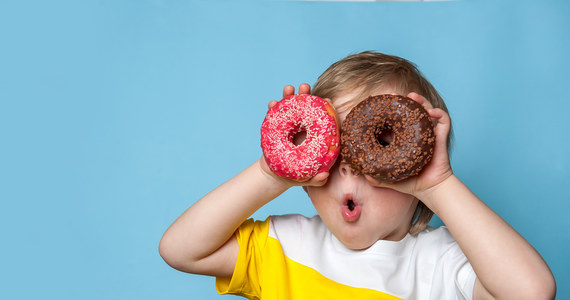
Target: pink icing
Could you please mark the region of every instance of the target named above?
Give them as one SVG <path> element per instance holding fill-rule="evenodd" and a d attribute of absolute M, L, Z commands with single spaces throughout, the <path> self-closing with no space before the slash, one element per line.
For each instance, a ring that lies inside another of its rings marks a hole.
<path fill-rule="evenodd" d="M 316 96 L 307 94 L 289 96 L 281 100 L 267 112 L 261 128 L 261 145 L 265 159 L 271 171 L 280 176 L 299 181 L 309 179 L 319 173 L 327 171 L 332 167 L 339 153 L 339 133 L 337 121 L 333 109 L 328 102 Z M 308 133 L 306 139 L 299 145 L 293 144 L 293 134 L 304 130 Z"/>

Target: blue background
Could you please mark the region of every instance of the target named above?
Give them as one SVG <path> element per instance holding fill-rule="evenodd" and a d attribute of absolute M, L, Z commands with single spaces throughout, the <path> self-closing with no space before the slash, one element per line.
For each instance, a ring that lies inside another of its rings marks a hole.
<path fill-rule="evenodd" d="M 247 1 L 126 1 L 13 1 L 0 1 L 0 299 L 224 299 L 215 293 L 214 279 L 181 273 L 168 267 L 158 255 L 158 241 L 169 224 L 197 199 L 260 157 L 259 130 L 269 100 L 279 99 L 284 84 L 312 83 L 332 63 L 350 54 L 371 49 L 400 56 L 415 62 L 446 99 L 455 127 L 455 144 L 451 161 L 456 175 L 536 247 L 550 265 L 558 282 L 558 299 L 570 299 L 570 265 L 568 257 L 570 220 L 570 135 L 569 131 L 570 1 L 506 1 L 474 0 L 420 3 L 354 3 L 253 0 Z M 293 189 L 257 212 L 255 217 L 294 212 L 312 215 L 314 211 L 301 189 Z"/>

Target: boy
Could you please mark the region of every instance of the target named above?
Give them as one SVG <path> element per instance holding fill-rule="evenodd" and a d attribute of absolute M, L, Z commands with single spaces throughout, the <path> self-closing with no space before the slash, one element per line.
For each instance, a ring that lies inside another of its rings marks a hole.
<path fill-rule="evenodd" d="M 361 299 L 554 299 L 556 289 L 554 279 L 547 265 L 533 247 L 471 192 L 452 172 L 447 149 L 451 127 L 451 121 L 441 98 L 433 87 L 412 64 L 402 58 L 371 52 L 364 52 L 346 58 L 334 64 L 320 76 L 313 90 L 313 94 L 329 99 L 337 111 L 341 123 L 352 108 L 369 95 L 390 94 L 406 95 L 424 106 L 434 120 L 436 143 L 432 160 L 419 175 L 397 183 L 381 183 L 366 175 L 359 174 L 341 160 L 328 172 L 320 173 L 306 182 L 296 182 L 279 177 L 269 170 L 263 158 L 209 193 L 193 205 L 176 220 L 165 233 L 160 244 L 160 253 L 167 263 L 178 270 L 217 277 L 216 286 L 219 293 L 237 294 L 252 299 L 344 299 L 350 297 Z M 273 216 L 264 221 L 245 220 L 255 211 L 291 187 L 302 185 L 319 214 L 309 219 L 299 215 Z M 349 200 L 361 208 L 357 220 L 345 220 L 341 212 Z M 426 228 L 433 213 L 437 214 L 447 226 L 438 229 Z M 285 86 L 283 97 L 296 93 L 293 86 Z M 306 83 L 299 87 L 299 94 L 312 92 Z"/>

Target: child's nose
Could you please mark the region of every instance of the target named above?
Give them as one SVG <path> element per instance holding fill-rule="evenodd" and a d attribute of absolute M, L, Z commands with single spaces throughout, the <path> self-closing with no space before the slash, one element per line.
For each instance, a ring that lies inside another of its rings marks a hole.
<path fill-rule="evenodd" d="M 360 173 L 353 169 L 350 165 L 345 163 L 341 163 L 339 169 L 339 170 L 341 177 L 356 177 L 360 175 Z"/>

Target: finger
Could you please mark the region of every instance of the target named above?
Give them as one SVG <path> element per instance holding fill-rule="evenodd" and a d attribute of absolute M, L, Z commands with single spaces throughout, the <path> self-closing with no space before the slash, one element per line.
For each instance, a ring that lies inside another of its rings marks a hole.
<path fill-rule="evenodd" d="M 413 181 L 414 177 L 412 177 L 396 182 L 385 182 L 377 180 L 372 177 L 368 175 L 365 175 L 365 177 L 371 186 L 378 188 L 385 188 L 390 189 L 404 193 L 411 194 L 411 189 L 413 186 Z"/>
<path fill-rule="evenodd" d="M 442 124 L 442 126 L 446 126 L 449 127 L 451 123 L 451 121 L 449 115 L 443 110 L 439 108 L 433 108 L 428 110 L 427 110 L 430 117 L 436 119 L 438 122 L 438 124 Z"/>
<path fill-rule="evenodd" d="M 311 91 L 310 85 L 306 83 L 302 83 L 299 87 L 299 94 L 310 94 L 310 89 Z"/>
<path fill-rule="evenodd" d="M 295 88 L 291 85 L 286 85 L 283 89 L 283 98 L 285 98 L 287 97 L 295 94 Z"/>
<path fill-rule="evenodd" d="M 330 172 L 321 172 L 314 176 L 308 183 L 310 183 L 307 185 L 316 186 L 321 186 L 325 185 L 328 179 L 329 173 Z"/>
<path fill-rule="evenodd" d="M 369 175 L 364 174 L 365 178 L 369 183 L 370 184 L 374 186 L 377 186 L 381 184 L 381 182 L 375 179 Z"/>
<path fill-rule="evenodd" d="M 365 178 L 369 183 L 371 185 L 375 187 L 383 187 L 387 186 L 387 183 L 380 181 L 376 179 L 369 175 L 365 174 L 364 173 Z"/>
<path fill-rule="evenodd" d="M 412 99 L 421 105 L 428 111 L 431 109 L 433 109 L 433 105 L 424 97 L 419 94 L 415 93 L 416 92 L 412 92 L 408 94 L 408 97 Z M 432 121 L 434 128 L 437 124 L 437 119 L 433 117 L 432 118 Z"/>
<path fill-rule="evenodd" d="M 414 92 L 412 92 L 408 94 L 407 97 L 410 98 L 418 103 L 423 106 L 426 110 L 431 109 L 433 108 L 432 104 L 424 97 Z"/>
<path fill-rule="evenodd" d="M 451 125 L 451 120 L 448 114 L 441 109 L 437 108 L 428 110 L 429 115 L 437 120 L 437 124 L 434 130 L 436 141 L 436 145 L 435 152 L 441 151 L 445 151 L 447 154 L 447 139 L 450 131 Z"/>
<path fill-rule="evenodd" d="M 268 105 L 268 109 L 270 109 L 274 107 L 278 102 L 274 100 L 273 100 L 269 102 Z"/>

